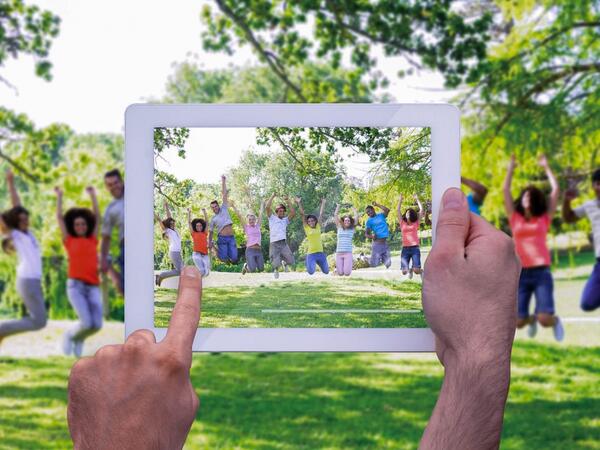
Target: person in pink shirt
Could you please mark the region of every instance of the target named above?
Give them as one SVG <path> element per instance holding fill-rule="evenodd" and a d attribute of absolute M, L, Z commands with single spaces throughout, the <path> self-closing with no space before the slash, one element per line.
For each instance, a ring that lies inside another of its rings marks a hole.
<path fill-rule="evenodd" d="M 259 272 L 264 270 L 264 257 L 262 251 L 261 243 L 262 237 L 260 228 L 262 221 L 262 214 L 264 207 L 264 202 L 261 203 L 260 209 L 258 217 L 251 212 L 244 217 L 236 208 L 232 200 L 229 205 L 238 217 L 243 227 L 246 238 L 246 249 L 245 253 L 246 261 L 242 270 L 242 274 L 246 274 L 248 272 Z"/>
<path fill-rule="evenodd" d="M 536 335 L 538 322 L 544 327 L 552 327 L 556 341 L 562 341 L 564 337 L 564 329 L 559 318 L 555 313 L 553 278 L 550 270 L 551 260 L 550 253 L 546 240 L 547 235 L 553 216 L 556 211 L 560 194 L 558 182 L 549 165 L 546 157 L 542 155 L 539 159 L 539 164 L 545 171 L 551 186 L 551 191 L 549 201 L 540 189 L 531 185 L 522 190 L 518 198 L 514 200 L 511 194 L 511 186 L 515 168 L 518 164 L 512 154 L 504 184 L 504 202 L 517 254 L 521 262 L 522 268 L 519 284 L 517 328 L 529 326 L 528 333 L 531 338 Z M 533 294 L 535 294 L 536 304 L 534 314 L 530 314 L 529 304 Z"/>
<path fill-rule="evenodd" d="M 402 237 L 401 266 L 401 270 L 404 275 L 408 274 L 410 280 L 413 276 L 413 272 L 420 275 L 422 273 L 421 262 L 420 243 L 418 233 L 420 223 L 423 219 L 424 215 L 424 209 L 422 204 L 417 195 L 415 193 L 414 198 L 419 208 L 418 214 L 413 208 L 408 208 L 402 215 L 402 208 L 403 196 L 400 194 L 397 210 L 397 216 L 401 231 Z"/>

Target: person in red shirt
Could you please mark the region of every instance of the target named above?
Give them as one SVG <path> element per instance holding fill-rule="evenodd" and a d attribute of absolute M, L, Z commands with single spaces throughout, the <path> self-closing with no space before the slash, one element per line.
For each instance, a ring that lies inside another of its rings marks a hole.
<path fill-rule="evenodd" d="M 69 300 L 79 318 L 79 323 L 72 329 L 65 332 L 62 343 L 62 348 L 65 355 L 73 354 L 77 357 L 81 357 L 83 350 L 83 343 L 86 338 L 100 330 L 102 326 L 103 311 L 98 272 L 98 226 L 100 215 L 95 189 L 87 186 L 86 190 L 90 196 L 93 207 L 93 211 L 87 208 L 73 207 L 63 214 L 63 191 L 56 186 L 57 206 L 57 219 L 68 258 L 68 269 L 67 292 Z"/>
<path fill-rule="evenodd" d="M 400 194 L 397 210 L 397 219 L 401 230 L 402 236 L 401 267 L 403 275 L 407 274 L 410 280 L 413 276 L 413 272 L 417 274 L 421 274 L 421 257 L 418 232 L 420 224 L 424 216 L 424 207 L 415 193 L 414 198 L 419 208 L 418 214 L 413 208 L 408 208 L 402 215 L 402 208 L 403 196 Z"/>
<path fill-rule="evenodd" d="M 517 327 L 521 328 L 529 324 L 528 334 L 531 338 L 536 335 L 538 322 L 545 327 L 553 327 L 554 334 L 556 341 L 562 341 L 564 337 L 564 329 L 559 318 L 555 313 L 553 278 L 550 270 L 551 260 L 546 240 L 552 217 L 556 211 L 560 194 L 558 182 L 549 165 L 546 157 L 542 155 L 539 159 L 539 164 L 545 171 L 551 186 L 549 202 L 540 189 L 531 185 L 522 190 L 518 198 L 514 200 L 511 194 L 511 186 L 514 172 L 517 162 L 512 154 L 504 184 L 504 202 L 510 225 L 517 254 L 521 261 L 522 269 L 519 282 Z M 534 315 L 530 315 L 529 303 L 533 294 L 535 294 L 536 303 Z"/>
<path fill-rule="evenodd" d="M 208 231 L 207 233 L 208 219 L 206 209 L 202 208 L 203 216 L 205 218 L 198 218 L 192 219 L 191 211 L 188 207 L 188 222 L 193 244 L 193 249 L 192 260 L 204 278 L 209 275 L 211 265 L 210 256 L 208 250 Z"/>

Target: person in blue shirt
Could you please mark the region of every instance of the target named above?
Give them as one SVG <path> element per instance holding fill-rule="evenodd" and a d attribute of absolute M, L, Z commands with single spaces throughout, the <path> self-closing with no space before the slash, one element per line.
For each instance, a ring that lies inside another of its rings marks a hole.
<path fill-rule="evenodd" d="M 482 215 L 480 210 L 487 195 L 488 189 L 482 184 L 478 182 L 471 179 L 465 177 L 461 177 L 461 183 L 467 186 L 471 189 L 470 193 L 466 195 L 467 200 L 470 211 L 478 215 Z"/>
<path fill-rule="evenodd" d="M 391 266 L 391 255 L 389 249 L 387 240 L 390 234 L 387 219 L 390 209 L 373 201 L 373 206 L 370 205 L 366 207 L 365 211 L 369 218 L 367 219 L 365 233 L 367 239 L 372 239 L 372 250 L 370 262 L 371 268 L 383 263 L 387 269 Z M 374 207 L 377 207 L 383 211 L 377 214 Z"/>

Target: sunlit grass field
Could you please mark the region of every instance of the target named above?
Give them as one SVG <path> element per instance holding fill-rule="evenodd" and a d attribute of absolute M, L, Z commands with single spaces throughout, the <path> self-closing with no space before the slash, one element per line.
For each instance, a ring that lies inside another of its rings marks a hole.
<path fill-rule="evenodd" d="M 257 286 L 208 287 L 203 290 L 201 327 L 213 328 L 218 327 L 240 328 L 247 327 L 268 327 L 381 328 L 395 327 L 418 328 L 427 326 L 421 307 L 421 284 L 413 281 L 328 277 L 317 281 L 307 280 L 261 284 Z M 175 302 L 177 292 L 171 289 L 158 289 L 155 293 L 155 326 L 164 328 L 168 325 Z M 383 313 L 379 310 L 391 311 Z M 302 310 L 310 311 L 303 314 Z"/>

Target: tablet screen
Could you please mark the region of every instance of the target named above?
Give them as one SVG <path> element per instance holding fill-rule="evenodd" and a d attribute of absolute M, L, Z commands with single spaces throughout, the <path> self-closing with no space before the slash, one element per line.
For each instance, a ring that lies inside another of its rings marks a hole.
<path fill-rule="evenodd" d="M 352 127 L 300 128 L 154 128 L 154 210 L 155 214 L 154 243 L 154 321 L 157 328 L 167 327 L 175 302 L 181 266 L 194 265 L 204 274 L 201 326 L 205 328 L 418 328 L 427 327 L 421 304 L 422 269 L 431 246 L 431 144 L 429 128 L 378 128 Z"/>

